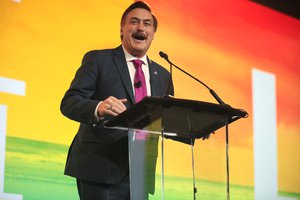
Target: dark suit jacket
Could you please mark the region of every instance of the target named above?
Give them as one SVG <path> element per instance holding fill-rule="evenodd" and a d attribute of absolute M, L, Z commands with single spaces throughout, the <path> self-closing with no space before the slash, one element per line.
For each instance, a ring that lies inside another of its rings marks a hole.
<path fill-rule="evenodd" d="M 113 130 L 104 128 L 102 122 L 110 118 L 109 117 L 97 123 L 94 114 L 97 104 L 108 97 L 113 96 L 117 98 L 126 98 L 128 101 L 126 105 L 128 108 L 135 103 L 132 85 L 123 49 L 120 45 L 117 49 L 97 50 L 89 52 L 84 56 L 81 67 L 78 70 L 70 86 L 62 100 L 61 105 L 61 112 L 70 119 L 80 122 L 80 127 L 70 147 L 65 169 L 65 174 L 85 180 L 102 183 L 112 184 L 120 182 L 124 176 L 128 173 L 128 139 L 126 131 Z M 167 70 L 156 63 L 148 59 L 149 66 L 151 90 L 152 96 L 165 96 L 170 75 Z"/>

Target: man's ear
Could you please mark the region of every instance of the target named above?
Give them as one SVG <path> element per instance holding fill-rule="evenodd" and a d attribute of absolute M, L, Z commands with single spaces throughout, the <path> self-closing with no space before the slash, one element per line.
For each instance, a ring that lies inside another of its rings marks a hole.
<path fill-rule="evenodd" d="M 123 31 L 121 27 L 120 32 L 120 36 L 122 42 L 123 36 Z"/>

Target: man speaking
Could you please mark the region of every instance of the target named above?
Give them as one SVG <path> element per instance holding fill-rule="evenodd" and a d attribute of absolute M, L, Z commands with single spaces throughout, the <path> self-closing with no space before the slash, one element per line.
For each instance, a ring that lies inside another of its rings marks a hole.
<path fill-rule="evenodd" d="M 60 109 L 65 116 L 80 123 L 80 127 L 71 144 L 69 151 L 65 169 L 65 174 L 76 178 L 79 195 L 81 200 L 130 200 L 130 194 L 128 146 L 128 135 L 126 131 L 107 129 L 103 127 L 103 122 L 121 113 L 146 96 L 165 96 L 170 77 L 169 72 L 153 61 L 146 55 L 156 32 L 158 23 L 156 18 L 147 4 L 141 1 L 137 1 L 129 6 L 123 14 L 121 20 L 120 34 L 122 44 L 118 47 L 114 49 L 96 50 L 86 53 L 78 70 L 70 86 L 62 100 Z M 173 93 L 173 87 L 172 85 L 170 92 Z"/>

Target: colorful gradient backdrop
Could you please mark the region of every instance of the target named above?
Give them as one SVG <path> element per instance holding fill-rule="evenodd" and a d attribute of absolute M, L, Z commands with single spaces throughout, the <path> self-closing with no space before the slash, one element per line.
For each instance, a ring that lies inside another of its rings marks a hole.
<path fill-rule="evenodd" d="M 158 30 L 148 56 L 168 69 L 168 64 L 157 54 L 161 50 L 169 54 L 169 59 L 213 88 L 225 102 L 236 108 L 242 108 L 248 111 L 249 118 L 239 120 L 230 126 L 230 160 L 231 184 L 250 188 L 254 186 L 252 84 L 251 69 L 256 68 L 276 75 L 278 186 L 279 191 L 289 193 L 299 197 L 300 193 L 300 177 L 298 173 L 300 166 L 300 158 L 297 154 L 300 150 L 300 109 L 298 97 L 300 97 L 299 81 L 300 75 L 300 21 L 250 1 L 235 0 L 229 1 L 212 0 L 208 1 L 188 0 L 182 1 L 160 0 L 148 0 L 159 21 Z M 95 0 L 81 1 L 36 1 L 19 1 L 1 0 L 0 5 L 0 76 L 25 81 L 26 85 L 26 95 L 22 97 L 0 92 L 0 104 L 8 105 L 7 124 L 7 138 L 18 138 L 57 144 L 65 146 L 70 144 L 79 125 L 62 116 L 59 110 L 60 101 L 80 64 L 83 54 L 90 50 L 117 47 L 120 43 L 120 19 L 124 9 L 133 1 L 99 1 Z M 225 133 L 221 129 L 207 141 L 197 141 L 195 150 L 202 152 L 197 160 L 200 164 L 201 171 L 197 175 L 200 179 L 222 183 L 226 182 L 225 165 Z M 212 102 L 216 102 L 206 89 L 180 72 L 174 69 L 175 97 Z M 190 158 L 181 145 L 170 141 L 166 151 L 168 175 L 176 177 L 189 176 Z M 22 182 L 16 188 L 5 183 L 4 191 L 9 192 L 22 193 Z M 14 165 L 12 152 L 7 150 L 6 172 Z M 64 164 L 61 160 L 59 169 L 62 177 Z M 18 158 L 26 160 L 26 155 Z M 13 181 L 8 184 L 14 185 Z"/>

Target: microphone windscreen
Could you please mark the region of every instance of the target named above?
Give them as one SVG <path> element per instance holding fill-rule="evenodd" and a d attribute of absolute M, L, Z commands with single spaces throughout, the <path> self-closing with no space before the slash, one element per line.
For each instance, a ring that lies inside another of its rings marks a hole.
<path fill-rule="evenodd" d="M 163 58 L 168 59 L 168 55 L 165 53 L 161 51 L 160 50 L 159 55 Z"/>

